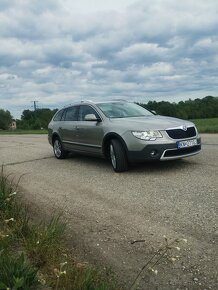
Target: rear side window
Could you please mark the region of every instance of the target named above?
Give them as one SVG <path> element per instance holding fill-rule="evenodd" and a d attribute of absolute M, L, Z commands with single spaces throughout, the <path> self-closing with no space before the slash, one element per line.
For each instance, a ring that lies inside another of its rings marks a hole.
<path fill-rule="evenodd" d="M 61 121 L 64 110 L 63 109 L 58 112 L 57 113 L 54 117 L 54 119 L 52 120 L 57 121 Z"/>
<path fill-rule="evenodd" d="M 78 106 L 72 106 L 74 107 L 70 107 L 66 109 L 65 117 L 65 121 L 77 121 L 78 110 Z"/>

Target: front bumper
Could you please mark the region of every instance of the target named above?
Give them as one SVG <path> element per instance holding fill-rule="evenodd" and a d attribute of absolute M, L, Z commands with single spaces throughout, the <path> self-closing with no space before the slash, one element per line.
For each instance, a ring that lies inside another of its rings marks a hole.
<path fill-rule="evenodd" d="M 176 141 L 175 143 L 163 144 L 149 144 L 144 147 L 141 151 L 129 151 L 127 152 L 128 160 L 131 162 L 140 162 L 147 161 L 162 160 L 160 161 L 178 159 L 188 157 L 197 154 L 201 151 L 201 140 L 199 137 L 197 140 L 197 145 L 190 147 L 179 149 L 177 148 Z"/>

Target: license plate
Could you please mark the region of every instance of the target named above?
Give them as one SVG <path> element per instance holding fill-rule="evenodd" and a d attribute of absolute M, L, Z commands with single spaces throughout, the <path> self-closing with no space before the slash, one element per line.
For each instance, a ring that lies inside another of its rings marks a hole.
<path fill-rule="evenodd" d="M 178 149 L 190 147 L 197 145 L 197 139 L 191 139 L 193 140 L 179 141 L 177 143 L 177 147 Z"/>

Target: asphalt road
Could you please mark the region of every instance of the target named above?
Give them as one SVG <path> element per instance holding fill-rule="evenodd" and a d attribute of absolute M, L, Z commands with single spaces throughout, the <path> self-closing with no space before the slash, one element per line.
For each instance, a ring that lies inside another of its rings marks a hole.
<path fill-rule="evenodd" d="M 171 239 L 176 238 L 184 238 L 188 240 L 187 244 L 181 245 L 180 258 L 175 264 L 163 263 L 158 266 L 158 275 L 145 275 L 140 284 L 139 289 L 218 289 L 217 273 L 218 265 L 218 228 L 217 210 L 218 200 L 218 135 L 203 134 L 202 138 L 203 148 L 201 154 L 183 160 L 150 164 L 134 165 L 129 172 L 118 174 L 114 173 L 109 163 L 104 160 L 81 156 L 71 157 L 65 160 L 58 160 L 54 158 L 51 146 L 47 143 L 47 135 L 0 136 L 0 164 L 4 164 L 7 171 L 17 176 L 25 174 L 21 180 L 20 185 L 26 200 L 32 204 L 33 215 L 48 217 L 55 210 L 62 211 L 68 224 L 68 244 L 77 256 L 92 263 L 102 266 L 111 266 L 119 280 L 125 285 L 127 289 L 140 269 L 164 240 L 163 235 Z M 146 242 L 131 244 L 132 240 L 142 240 Z"/>

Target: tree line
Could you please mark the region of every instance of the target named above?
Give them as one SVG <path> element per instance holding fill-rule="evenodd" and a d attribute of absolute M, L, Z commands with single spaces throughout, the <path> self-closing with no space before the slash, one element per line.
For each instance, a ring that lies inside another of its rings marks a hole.
<path fill-rule="evenodd" d="M 173 102 L 163 101 L 158 102 L 154 101 L 150 101 L 146 103 L 137 103 L 147 109 L 151 111 L 155 111 L 157 114 L 162 115 L 176 117 L 184 119 L 195 119 L 210 118 L 214 118 L 218 117 L 218 97 L 208 96 L 200 100 L 199 98 L 192 100 L 190 99 L 185 101 L 181 101 L 177 103 Z M 52 110 L 47 108 L 48 109 L 38 109 L 34 111 L 30 110 L 24 110 L 21 116 L 21 120 L 16 120 L 17 124 L 17 129 L 33 130 L 36 129 L 47 129 L 49 123 L 55 113 L 56 113 L 57 109 Z M 0 129 L 5 130 L 9 128 L 11 123 L 13 119 L 11 113 L 7 110 L 0 109 Z"/>
<path fill-rule="evenodd" d="M 16 120 L 17 122 L 17 128 L 20 129 L 28 130 L 47 129 L 48 127 L 48 125 L 51 120 L 53 116 L 57 111 L 58 109 L 51 110 L 51 109 L 46 108 L 43 109 L 38 109 L 34 111 L 28 110 L 24 110 L 21 116 L 21 120 Z"/>
<path fill-rule="evenodd" d="M 30 110 L 24 110 L 21 116 L 21 119 L 17 119 L 16 121 L 17 129 L 29 130 L 46 129 L 47 129 L 49 123 L 53 116 L 57 111 L 59 109 L 50 110 L 52 109 L 38 109 L 34 111 Z M 9 129 L 11 124 L 13 120 L 11 113 L 7 110 L 0 109 L 0 130 L 5 130 Z"/>
<path fill-rule="evenodd" d="M 144 104 L 142 103 L 138 103 L 138 104 L 147 109 L 151 111 L 155 111 L 157 114 L 162 115 L 180 118 L 183 119 L 197 119 L 210 118 L 214 118 L 218 117 L 218 97 L 208 96 L 207 96 L 202 99 L 196 98 L 198 99 L 192 100 L 190 99 L 185 101 L 181 101 L 177 103 L 173 102 L 174 103 L 171 103 L 167 101 L 162 101 L 158 102 L 154 101 L 148 101 L 150 102 Z"/>

